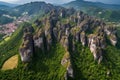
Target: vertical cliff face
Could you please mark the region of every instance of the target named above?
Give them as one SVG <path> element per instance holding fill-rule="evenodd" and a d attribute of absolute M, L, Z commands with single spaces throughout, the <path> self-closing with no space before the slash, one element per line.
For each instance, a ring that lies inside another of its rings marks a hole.
<path fill-rule="evenodd" d="M 94 60 L 98 60 L 99 64 L 102 60 L 102 54 L 104 54 L 102 49 L 104 49 L 106 45 L 105 44 L 105 38 L 103 36 L 99 36 L 93 34 L 89 35 L 89 37 L 88 41 L 89 41 L 88 45 L 90 49 L 90 50 L 92 54 L 93 52 Z"/>
<path fill-rule="evenodd" d="M 32 27 L 27 27 L 29 28 L 25 28 L 24 31 L 23 42 L 21 46 L 19 51 L 20 51 L 21 60 L 26 63 L 26 62 L 30 62 L 32 59 L 32 55 L 33 57 L 34 49 L 33 51 L 34 47 L 33 37 L 32 33 L 33 29 Z"/>
<path fill-rule="evenodd" d="M 108 40 L 112 43 L 111 44 L 115 46 L 117 43 L 116 29 L 113 27 L 106 27 L 107 25 L 103 22 L 100 20 L 94 18 L 87 15 L 82 12 L 78 12 L 73 9 L 63 9 L 65 8 L 58 10 L 52 10 L 48 16 L 42 19 L 41 20 L 41 21 L 36 20 L 35 22 L 36 26 L 38 26 L 42 25 L 42 27 L 40 27 L 37 29 L 35 34 L 33 36 L 35 37 L 32 37 L 32 34 L 29 28 L 25 29 L 24 34 L 22 47 L 20 48 L 20 52 L 21 58 L 23 62 L 28 62 L 30 61 L 33 54 L 33 49 L 37 47 L 42 50 L 46 50 L 49 51 L 52 44 L 59 43 L 65 48 L 66 52 L 61 61 L 61 63 L 66 69 L 65 79 L 67 80 L 69 77 L 74 78 L 74 70 L 72 66 L 73 66 L 71 60 L 71 54 L 69 53 L 73 53 L 70 51 L 75 51 L 76 49 L 75 43 L 77 42 L 82 44 L 84 46 L 90 47 L 89 48 L 91 52 L 94 57 L 94 61 L 95 60 L 100 64 L 103 58 L 104 51 L 102 51 L 106 48 L 107 44 L 107 40 Z M 71 49 L 73 50 L 70 50 Z"/>
<path fill-rule="evenodd" d="M 110 26 L 106 26 L 105 31 L 107 35 L 108 36 L 109 36 L 110 41 L 113 46 L 116 46 L 117 42 L 117 38 L 116 33 L 117 35 L 117 29 L 114 27 Z"/>
<path fill-rule="evenodd" d="M 80 36 L 82 45 L 85 46 L 87 43 L 87 38 L 85 32 L 81 32 L 81 35 Z"/>
<path fill-rule="evenodd" d="M 110 37 L 111 44 L 114 46 L 116 46 L 117 42 L 117 38 L 115 34 L 111 34 Z"/>
<path fill-rule="evenodd" d="M 33 38 L 34 42 L 34 46 L 39 48 L 43 50 L 44 50 L 44 36 L 43 29 L 39 29 L 38 31 L 37 29 L 37 34 L 35 34 Z"/>

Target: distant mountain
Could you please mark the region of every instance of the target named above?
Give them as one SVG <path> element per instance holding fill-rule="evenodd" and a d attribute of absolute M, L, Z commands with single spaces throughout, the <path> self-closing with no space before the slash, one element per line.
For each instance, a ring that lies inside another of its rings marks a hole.
<path fill-rule="evenodd" d="M 19 5 L 15 4 L 4 2 L 0 1 L 0 8 L 1 6 L 2 5 L 10 7 L 14 7 Z"/>
<path fill-rule="evenodd" d="M 77 9 L 79 8 L 90 7 L 97 7 L 107 9 L 112 9 L 117 10 L 115 9 L 120 9 L 120 5 L 110 4 L 106 4 L 99 2 L 93 2 L 80 0 L 75 0 L 77 1 L 73 1 L 66 4 L 64 4 L 64 6 L 69 7 L 73 7 Z"/>
<path fill-rule="evenodd" d="M 0 7 L 0 25 L 6 24 L 12 22 L 14 20 L 13 17 L 17 17 L 16 18 L 20 16 L 20 14 L 16 12 L 11 10 L 10 8 L 6 8 L 2 9 Z"/>
<path fill-rule="evenodd" d="M 18 17 L 22 14 L 16 12 L 16 11 L 13 10 L 13 6 L 14 7 L 18 5 L 14 4 L 3 2 L 0 1 L 0 25 L 9 23 L 13 21 L 15 19 L 11 18 L 10 17 Z M 11 16 L 9 17 L 7 16 Z"/>
<path fill-rule="evenodd" d="M 90 15 L 98 17 L 104 19 L 108 21 L 120 21 L 120 5 L 110 4 L 106 4 L 99 2 L 94 2 L 79 0 L 75 0 L 77 1 L 73 1 L 66 4 L 63 4 L 64 7 L 68 8 L 72 7 L 78 10 L 80 10 Z"/>
<path fill-rule="evenodd" d="M 48 3 L 48 4 L 44 2 L 30 2 L 32 3 L 28 3 L 21 5 L 13 7 L 11 7 L 4 5 L 0 5 L 0 24 L 5 24 L 10 22 L 14 20 L 12 20 L 6 21 L 9 19 L 7 18 L 3 15 L 8 15 L 9 16 L 18 18 L 19 17 L 23 15 L 27 15 L 32 17 L 35 16 L 37 17 L 48 13 L 52 10 L 56 10 L 63 7 L 58 6 L 53 6 L 53 5 Z"/>
<path fill-rule="evenodd" d="M 54 9 L 60 8 L 57 6 L 53 6 L 53 5 L 48 3 L 48 4 L 44 2 L 32 2 L 30 3 L 29 3 L 15 7 L 14 10 L 19 12 L 20 13 L 25 14 L 23 13 L 28 13 L 26 14 L 31 15 L 41 13 L 47 13 Z"/>
<path fill-rule="evenodd" d="M 5 9 L 10 7 L 5 5 L 0 5 L 0 9 Z"/>
<path fill-rule="evenodd" d="M 30 15 L 37 13 L 42 10 L 47 10 L 45 9 L 46 7 L 49 11 L 51 8 L 52 7 L 54 7 L 49 4 L 47 5 L 46 3 L 42 2 L 32 2 L 30 3 L 29 3 L 15 7 L 14 10 L 18 11 L 18 12 L 22 13 L 26 12 Z"/>
<path fill-rule="evenodd" d="M 7 22 L 6 17 L 2 16 L 4 15 L 8 15 L 12 17 L 19 17 L 23 15 L 36 16 L 37 16 L 37 17 L 48 13 L 52 10 L 56 10 L 63 7 L 58 6 L 54 6 L 51 4 L 43 2 L 30 2 L 32 3 L 28 3 L 14 7 L 4 6 L 6 5 L 1 5 L 0 10 L 0 24 L 6 24 L 6 20 Z M 7 23 L 9 23 L 8 21 Z"/>

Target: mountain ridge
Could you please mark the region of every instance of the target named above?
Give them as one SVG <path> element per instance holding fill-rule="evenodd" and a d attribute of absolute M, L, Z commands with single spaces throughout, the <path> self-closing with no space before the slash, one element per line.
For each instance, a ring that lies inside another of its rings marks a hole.
<path fill-rule="evenodd" d="M 71 5 L 69 4 L 73 5 L 78 6 L 78 4 L 83 6 L 84 8 L 86 5 L 90 5 L 90 7 L 94 6 L 103 8 L 108 9 L 117 9 L 115 8 L 119 9 L 120 9 L 119 6 L 120 8 L 120 5 L 116 4 L 107 4 L 100 2 L 96 2 L 84 1 L 82 0 L 81 2 L 78 0 L 74 1 L 72 1 L 66 4 L 63 5 Z"/>
<path fill-rule="evenodd" d="M 0 5 L 4 5 L 10 7 L 14 7 L 19 5 L 17 4 L 9 3 L 0 1 Z"/>
<path fill-rule="evenodd" d="M 68 3 L 63 5 L 63 7 L 68 8 L 72 7 L 78 10 L 80 10 L 87 14 L 88 14 L 95 17 L 103 19 L 104 21 L 117 22 L 118 21 L 119 23 L 120 13 L 120 5 L 116 5 L 106 4 L 99 2 L 94 2 L 84 1 L 80 2 L 79 0 L 75 1 L 72 1 Z"/>

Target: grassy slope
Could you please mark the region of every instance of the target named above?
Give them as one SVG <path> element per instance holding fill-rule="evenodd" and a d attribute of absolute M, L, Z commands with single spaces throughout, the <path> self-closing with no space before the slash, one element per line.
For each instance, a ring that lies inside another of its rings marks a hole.
<path fill-rule="evenodd" d="M 20 43 L 21 45 L 21 40 L 23 33 L 23 27 L 21 27 L 23 26 L 19 27 L 19 29 L 13 34 L 9 40 L 4 43 L 0 45 L 0 68 L 1 68 L 5 60 L 6 60 L 12 56 L 18 53 L 19 50 L 18 50 Z"/>
<path fill-rule="evenodd" d="M 44 80 L 63 80 L 64 75 L 65 71 L 65 69 L 61 64 L 61 60 L 65 52 L 63 47 L 61 46 L 59 45 L 61 44 L 55 44 L 57 45 L 53 45 L 53 46 L 49 52 L 43 53 L 41 51 L 35 50 L 37 51 L 39 51 L 35 53 L 35 59 L 34 57 L 33 61 L 29 66 L 29 70 L 37 73 L 35 74 L 34 75 L 35 79 Z"/>
<path fill-rule="evenodd" d="M 75 80 L 81 79 L 82 80 L 119 80 L 120 76 L 119 74 L 120 70 L 119 72 L 120 66 L 120 57 L 119 59 L 120 54 L 120 50 L 119 50 L 116 48 L 112 46 L 108 46 L 105 51 L 104 56 L 105 56 L 102 63 L 100 64 L 96 64 L 98 63 L 94 61 L 93 56 L 89 49 L 90 48 L 84 47 L 82 47 L 81 44 L 77 44 L 77 48 L 76 52 L 72 53 L 71 56 L 72 54 L 72 59 L 74 67 L 75 73 L 75 78 L 76 76 Z M 107 76 L 107 72 L 110 71 L 110 76 Z"/>
<path fill-rule="evenodd" d="M 112 46 L 108 46 L 106 50 L 107 53 L 103 56 L 105 56 L 103 61 L 105 61 L 101 63 L 103 64 L 99 64 L 99 65 L 95 62 L 93 58 L 92 53 L 91 54 L 89 48 L 85 47 L 82 47 L 81 44 L 77 44 L 77 49 L 75 53 L 71 53 L 72 57 L 73 66 L 75 71 L 75 80 L 79 80 L 77 79 L 84 80 L 119 80 L 120 76 L 119 73 L 120 65 L 119 61 L 120 62 L 119 56 L 120 51 Z M 25 64 L 29 66 L 27 67 L 26 68 L 24 63 L 23 65 L 20 61 L 19 63 L 19 67 L 17 69 L 6 71 L 1 73 L 0 78 L 2 80 L 8 79 L 11 80 L 46 80 L 63 80 L 64 72 L 65 74 L 65 69 L 61 66 L 60 62 L 64 54 L 65 53 L 63 48 L 59 45 L 58 44 L 53 47 L 52 47 L 50 52 L 46 53 L 38 52 L 35 54 L 35 58 L 32 60 L 34 61 L 29 64 Z M 110 71 L 110 76 L 107 76 L 107 71 Z"/>
<path fill-rule="evenodd" d="M 34 55 L 33 63 L 32 61 L 30 64 L 22 64 L 20 60 L 19 61 L 19 65 L 17 69 L 7 71 L 3 72 L 3 70 L 0 74 L 0 79 L 3 80 L 7 79 L 8 80 L 65 80 L 63 79 L 64 75 L 65 71 L 66 71 L 64 67 L 60 64 L 61 62 L 61 60 L 65 52 L 63 48 L 63 47 L 60 46 L 60 44 L 54 45 L 49 52 L 43 53 L 41 52 L 40 54 L 40 51 L 35 53 L 37 54 Z M 29 65 L 26 67 L 24 66 Z"/>

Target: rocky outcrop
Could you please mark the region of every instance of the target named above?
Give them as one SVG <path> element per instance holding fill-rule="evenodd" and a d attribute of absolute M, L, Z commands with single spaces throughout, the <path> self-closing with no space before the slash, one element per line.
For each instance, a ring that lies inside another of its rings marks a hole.
<path fill-rule="evenodd" d="M 68 36 L 62 36 L 60 43 L 61 43 L 66 50 L 68 50 L 69 46 L 69 43 Z"/>
<path fill-rule="evenodd" d="M 90 36 L 89 34 L 88 41 L 88 45 L 90 49 L 90 50 L 92 54 L 93 52 L 94 60 L 98 60 L 99 64 L 102 60 L 103 56 L 102 57 L 103 52 L 102 49 L 104 49 L 106 45 L 104 44 L 106 44 L 105 41 L 105 37 L 103 36 L 92 34 Z"/>
<path fill-rule="evenodd" d="M 107 26 L 106 26 L 105 30 L 106 34 L 110 37 L 110 41 L 113 46 L 116 46 L 117 42 L 117 35 L 116 37 L 117 29 L 115 27 Z"/>
<path fill-rule="evenodd" d="M 84 47 L 87 43 L 87 38 L 85 32 L 81 32 L 80 37 L 81 42 Z"/>
<path fill-rule="evenodd" d="M 39 48 L 43 50 L 44 50 L 44 36 L 43 29 L 39 29 L 36 34 L 35 34 L 33 38 L 34 40 L 34 46 Z"/>
<path fill-rule="evenodd" d="M 59 13 L 60 17 L 65 18 L 66 14 L 65 9 L 61 9 Z"/>
<path fill-rule="evenodd" d="M 117 31 L 115 27 L 110 26 L 106 26 L 105 31 L 107 35 L 116 34 Z"/>
<path fill-rule="evenodd" d="M 115 46 L 117 43 L 116 29 L 112 27 L 106 27 L 106 24 L 102 21 L 89 16 L 80 11 L 80 12 L 75 11 L 73 8 L 69 9 L 68 9 L 61 8 L 57 10 L 55 9 L 51 10 L 51 12 L 46 16 L 43 19 L 39 20 L 39 19 L 35 21 L 35 25 L 38 26 L 38 27 L 34 35 L 34 37 L 32 36 L 31 29 L 25 29 L 24 34 L 22 46 L 21 45 L 20 52 L 21 58 L 23 62 L 28 62 L 33 58 L 31 58 L 34 52 L 34 48 L 38 47 L 38 51 L 40 49 L 44 51 L 45 50 L 49 52 L 49 51 L 51 48 L 52 44 L 59 43 L 63 46 L 66 52 L 62 60 L 61 59 L 61 64 L 66 68 L 65 79 L 66 80 L 70 77 L 70 78 L 74 78 L 74 73 L 73 66 L 71 60 L 71 54 L 76 51 L 77 43 L 81 43 L 84 47 L 88 46 L 91 52 L 91 56 L 92 54 L 94 56 L 94 60 L 98 62 L 98 64 L 100 64 L 103 58 L 104 50 L 106 48 L 107 44 L 107 40 L 111 41 L 111 44 Z"/>
<path fill-rule="evenodd" d="M 110 37 L 111 44 L 114 46 L 116 46 L 117 42 L 117 38 L 115 34 L 111 34 Z"/>
<path fill-rule="evenodd" d="M 32 59 L 32 58 L 34 51 L 34 45 L 32 31 L 33 31 L 32 27 L 28 27 L 24 29 L 24 30 L 23 42 L 19 50 L 22 62 L 25 62 L 26 63 L 31 61 Z"/>
<path fill-rule="evenodd" d="M 74 72 L 72 66 L 71 60 L 70 57 L 70 53 L 67 51 L 64 56 L 62 60 L 61 59 L 61 64 L 66 68 L 65 79 L 66 80 L 68 80 L 68 77 L 74 78 Z"/>

